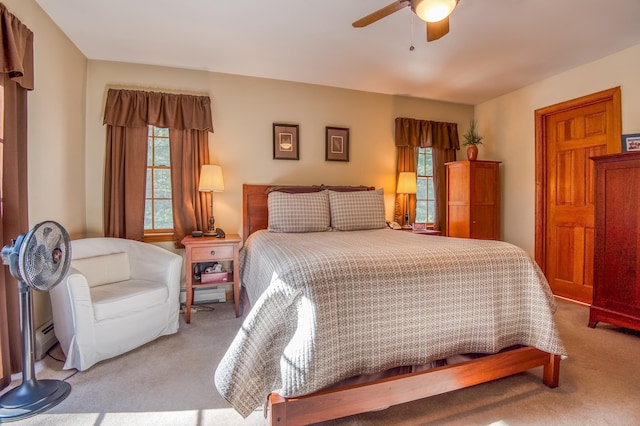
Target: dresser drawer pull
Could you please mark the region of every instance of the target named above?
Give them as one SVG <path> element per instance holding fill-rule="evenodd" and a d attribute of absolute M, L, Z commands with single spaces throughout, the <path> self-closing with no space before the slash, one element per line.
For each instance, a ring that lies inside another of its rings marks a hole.
<path fill-rule="evenodd" d="M 210 253 L 213 257 L 216 253 L 215 250 L 211 250 Z"/>

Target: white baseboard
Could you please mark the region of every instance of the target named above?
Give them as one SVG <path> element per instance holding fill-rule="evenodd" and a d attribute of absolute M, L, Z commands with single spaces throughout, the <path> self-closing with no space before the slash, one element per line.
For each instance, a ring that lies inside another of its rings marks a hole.
<path fill-rule="evenodd" d="M 43 358 L 46 354 L 48 350 L 56 344 L 58 340 L 55 335 L 53 322 L 50 320 L 46 322 L 36 330 L 35 343 L 35 351 L 34 356 L 35 360 L 39 360 Z"/>

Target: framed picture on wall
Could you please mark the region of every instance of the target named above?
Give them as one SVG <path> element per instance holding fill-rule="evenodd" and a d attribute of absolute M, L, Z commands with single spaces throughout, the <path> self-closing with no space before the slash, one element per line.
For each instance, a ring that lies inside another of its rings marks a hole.
<path fill-rule="evenodd" d="M 273 158 L 278 159 L 299 160 L 299 125 L 289 124 L 273 123 Z"/>
<path fill-rule="evenodd" d="M 635 134 L 630 134 L 622 135 L 622 148 L 623 152 L 640 151 L 640 132 Z"/>
<path fill-rule="evenodd" d="M 326 134 L 325 161 L 349 161 L 349 128 L 331 127 L 326 127 Z"/>

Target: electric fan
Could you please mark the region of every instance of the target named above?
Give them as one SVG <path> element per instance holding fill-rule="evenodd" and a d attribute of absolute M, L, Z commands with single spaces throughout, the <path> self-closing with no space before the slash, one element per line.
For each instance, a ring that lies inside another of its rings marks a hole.
<path fill-rule="evenodd" d="M 0 422 L 20 420 L 51 408 L 65 399 L 71 391 L 71 385 L 61 380 L 36 380 L 34 369 L 34 349 L 31 288 L 41 291 L 48 291 L 60 282 L 68 270 L 71 256 L 69 236 L 62 226 L 52 221 L 46 221 L 36 225 L 28 233 L 19 235 L 11 245 L 3 247 L 1 252 L 3 263 L 9 266 L 11 274 L 19 282 L 20 326 L 22 336 L 23 362 L 22 384 L 0 397 Z"/>

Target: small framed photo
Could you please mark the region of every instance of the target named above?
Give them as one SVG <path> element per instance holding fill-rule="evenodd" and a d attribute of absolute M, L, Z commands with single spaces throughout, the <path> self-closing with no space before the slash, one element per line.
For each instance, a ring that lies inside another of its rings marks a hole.
<path fill-rule="evenodd" d="M 288 124 L 273 123 L 273 159 L 278 159 L 299 160 L 299 125 Z"/>
<path fill-rule="evenodd" d="M 622 135 L 622 148 L 623 152 L 640 151 L 640 132 L 635 134 L 628 134 Z"/>
<path fill-rule="evenodd" d="M 325 159 L 327 161 L 349 161 L 349 128 L 330 127 L 326 127 L 326 136 Z"/>

